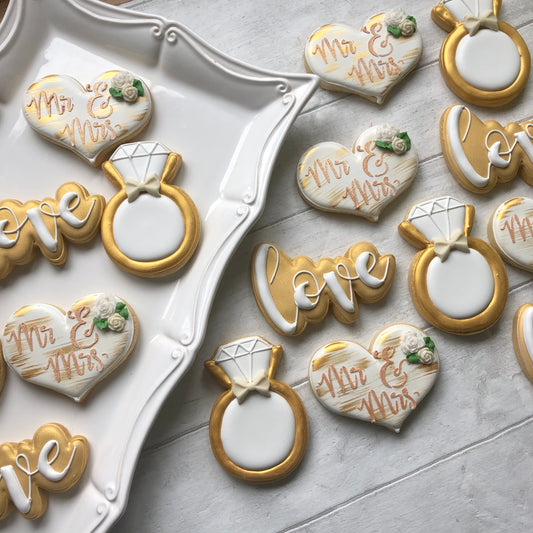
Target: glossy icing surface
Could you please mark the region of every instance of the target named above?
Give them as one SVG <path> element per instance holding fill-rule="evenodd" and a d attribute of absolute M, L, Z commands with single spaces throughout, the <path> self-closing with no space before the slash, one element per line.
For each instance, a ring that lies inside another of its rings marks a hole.
<path fill-rule="evenodd" d="M 343 146 L 334 142 L 326 142 L 318 144 L 309 149 L 300 159 L 297 172 L 297 181 L 301 194 L 308 203 L 320 209 L 362 216 L 375 222 L 384 208 L 410 185 L 417 171 L 418 159 L 414 146 L 404 153 L 399 154 L 379 148 L 375 145 L 376 135 L 380 129 L 378 125 L 363 132 L 355 142 L 353 148 L 353 153 Z"/>

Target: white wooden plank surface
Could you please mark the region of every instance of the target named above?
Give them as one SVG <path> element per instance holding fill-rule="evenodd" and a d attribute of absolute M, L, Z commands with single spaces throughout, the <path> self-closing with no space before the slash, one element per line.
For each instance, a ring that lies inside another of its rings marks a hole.
<path fill-rule="evenodd" d="M 273 176 L 266 211 L 231 261 L 215 301 L 206 341 L 190 373 L 171 395 L 149 434 L 133 483 L 130 501 L 124 517 L 112 530 L 117 533 L 136 531 L 309 531 L 381 531 L 393 525 L 400 531 L 524 531 L 532 528 L 532 469 L 533 387 L 521 372 L 512 350 L 511 322 L 518 305 L 533 300 L 532 275 L 509 266 L 510 297 L 502 318 L 490 331 L 467 338 L 446 334 L 428 326 L 415 311 L 407 291 L 407 271 L 415 251 L 397 234 L 396 227 L 412 203 L 449 193 L 476 206 L 473 236 L 486 239 L 489 214 L 502 201 L 514 195 L 533 195 L 533 190 L 518 178 L 487 196 L 472 195 L 461 188 L 450 175 L 441 154 L 438 125 L 443 109 L 459 101 L 446 87 L 439 73 L 438 52 L 445 34 L 429 19 L 433 0 L 423 0 L 411 4 L 409 10 L 417 19 L 424 39 L 424 53 L 419 67 L 381 107 L 357 97 L 319 90 L 293 127 L 281 151 Z M 208 446 L 208 414 L 221 389 L 203 370 L 203 362 L 221 342 L 247 334 L 258 334 L 284 346 L 286 352 L 277 376 L 295 387 L 305 403 L 310 423 L 310 442 L 304 462 L 291 478 L 272 486 L 252 487 L 231 478 L 219 467 Z M 426 329 L 440 346 L 442 371 L 435 387 L 397 436 L 382 428 L 334 416 L 316 402 L 306 382 L 307 362 L 316 347 L 340 337 L 369 342 L 375 330 L 400 319 Z M 383 252 L 397 255 L 397 278 L 390 293 L 382 303 L 361 306 L 361 317 L 354 326 L 341 325 L 331 316 L 296 338 L 284 338 L 272 330 L 259 312 L 252 295 L 249 272 L 252 247 L 262 240 L 271 240 L 290 255 L 304 254 L 315 258 L 342 254 L 357 240 L 371 240 Z M 277 1 L 143 0 L 126 5 L 182 22 L 225 53 L 265 68 L 288 71 L 303 71 L 303 47 L 308 34 L 326 22 L 348 22 L 359 27 L 369 15 L 398 5 L 388 1 L 349 2 L 329 4 L 316 0 Z M 381 122 L 393 122 L 408 130 L 417 148 L 422 165 L 411 189 L 386 209 L 378 225 L 352 217 L 319 212 L 309 207 L 298 195 L 294 174 L 299 156 L 311 145 L 328 139 L 350 146 L 360 131 Z M 472 109 L 482 118 L 518 122 L 533 117 L 533 89 L 531 80 L 525 93 L 513 103 L 499 110 Z M 533 5 L 521 0 L 505 0 L 501 17 L 518 28 L 533 50 Z"/>

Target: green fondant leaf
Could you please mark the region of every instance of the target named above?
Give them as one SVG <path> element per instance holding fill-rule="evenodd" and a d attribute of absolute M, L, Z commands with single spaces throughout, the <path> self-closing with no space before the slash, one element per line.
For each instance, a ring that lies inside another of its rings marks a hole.
<path fill-rule="evenodd" d="M 417 23 L 415 17 L 409 15 L 405 17 L 407 18 L 406 19 L 411 21 L 411 23 L 412 21 L 415 27 L 415 31 L 417 28 Z"/>
<path fill-rule="evenodd" d="M 119 311 L 118 312 L 124 319 L 128 319 L 129 315 L 128 309 L 125 307 Z"/>
<path fill-rule="evenodd" d="M 432 341 L 430 337 L 424 337 L 424 342 L 427 348 L 433 352 L 434 352 L 435 347 L 435 343 Z"/>
<path fill-rule="evenodd" d="M 409 150 L 411 147 L 411 141 L 407 133 L 408 132 L 401 132 L 397 134 L 397 138 L 398 137 L 404 140 L 406 145 L 407 150 Z"/>
<path fill-rule="evenodd" d="M 94 317 L 93 320 L 94 323 L 99 329 L 104 330 L 108 328 L 108 320 L 106 319 L 101 319 Z"/>
<path fill-rule="evenodd" d="M 401 31 L 399 27 L 389 26 L 387 26 L 387 31 L 396 37 L 398 37 L 401 35 Z"/>
<path fill-rule="evenodd" d="M 393 144 L 389 142 L 379 141 L 381 140 L 376 140 L 375 143 L 375 145 L 383 149 L 385 149 L 391 151 L 393 150 L 392 145 Z"/>
<path fill-rule="evenodd" d="M 406 355 L 406 359 L 407 359 L 409 363 L 414 364 L 418 364 L 419 362 L 419 358 L 418 354 L 414 353 L 410 353 Z"/>
<path fill-rule="evenodd" d="M 144 95 L 144 88 L 141 81 L 137 79 L 134 79 L 132 84 L 137 90 L 138 96 L 140 97 Z"/>
<path fill-rule="evenodd" d="M 123 92 L 112 87 L 110 87 L 109 90 L 110 93 L 114 98 L 121 99 L 123 98 L 122 93 Z"/>
<path fill-rule="evenodd" d="M 118 302 L 116 305 L 116 312 L 118 312 L 124 308 L 126 306 L 124 302 Z"/>

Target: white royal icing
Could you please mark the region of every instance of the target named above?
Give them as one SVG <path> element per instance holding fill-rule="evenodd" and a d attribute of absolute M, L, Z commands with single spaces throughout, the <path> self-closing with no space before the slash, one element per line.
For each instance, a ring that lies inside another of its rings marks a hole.
<path fill-rule="evenodd" d="M 148 194 L 142 194 L 133 202 L 123 202 L 117 209 L 113 222 L 113 230 L 115 241 L 120 251 L 131 259 L 139 261 L 151 261 L 161 259 L 170 255 L 178 249 L 184 238 L 185 227 L 181 211 L 175 203 L 166 196 L 154 197 Z"/>
<path fill-rule="evenodd" d="M 397 432 L 404 421 L 431 389 L 439 373 L 439 356 L 436 346 L 427 357 L 427 363 L 409 363 L 406 359 L 407 353 L 415 353 L 425 358 L 427 350 L 425 342 L 426 334 L 421 330 L 408 324 L 394 324 L 381 330 L 368 350 L 360 344 L 350 341 L 338 341 L 330 343 L 318 349 L 310 360 L 309 369 L 309 382 L 312 390 L 318 401 L 331 411 L 348 417 L 383 425 Z M 409 350 L 405 352 L 407 336 Z"/>
<path fill-rule="evenodd" d="M 234 399 L 228 406 L 223 415 L 221 430 L 221 439 L 227 456 L 237 465 L 248 470 L 263 470 L 276 466 L 288 457 L 294 444 L 295 434 L 295 420 L 293 412 L 287 401 L 277 393 L 271 392 L 268 397 L 252 393 L 241 403 Z"/>
<path fill-rule="evenodd" d="M 374 99 L 381 104 L 388 90 L 413 69 L 419 60 L 422 52 L 422 41 L 419 30 L 407 37 L 394 38 L 387 30 L 385 22 L 385 12 L 372 16 L 366 23 L 364 31 L 355 29 L 347 25 L 335 24 L 324 26 L 313 33 L 306 45 L 305 58 L 309 69 L 325 82 Z"/>
<path fill-rule="evenodd" d="M 497 207 L 492 217 L 492 234 L 496 245 L 500 253 L 509 261 L 527 270 L 533 271 L 533 199 L 529 198 L 517 198 L 504 202 Z"/>
<path fill-rule="evenodd" d="M 492 299 L 494 292 L 494 280 L 490 266 L 485 258 L 474 249 L 470 249 L 468 254 L 453 249 L 444 263 L 436 256 L 429 264 L 426 279 L 429 297 L 435 306 L 444 314 L 455 319 L 463 319 L 473 317 L 485 310 Z"/>
<path fill-rule="evenodd" d="M 493 91 L 504 89 L 512 84 L 519 75 L 521 66 L 521 56 L 513 40 L 504 32 L 483 28 L 474 35 L 467 35 L 461 39 L 457 47 L 455 61 L 460 76 L 469 84 L 479 89 Z"/>
<path fill-rule="evenodd" d="M 443 0 L 442 3 L 455 17 L 458 21 L 462 22 L 466 15 L 473 15 L 478 17 L 487 12 L 488 11 L 492 11 L 493 5 L 493 0 Z"/>
<path fill-rule="evenodd" d="M 129 355 L 136 337 L 135 324 L 131 311 L 128 307 L 128 318 L 114 316 L 116 304 L 123 301 L 115 296 L 107 296 L 113 308 L 113 312 L 108 312 L 104 314 L 110 323 L 116 320 L 121 322 L 122 329 L 114 330 L 109 324 L 108 329 L 101 330 L 93 323 L 93 319 L 102 317 L 103 293 L 88 296 L 72 305 L 66 314 L 56 306 L 45 304 L 33 304 L 25 306 L 14 313 L 9 319 L 4 329 L 1 340 L 4 358 L 11 369 L 28 382 L 56 391 L 69 397 L 76 401 L 81 401 L 93 387 L 122 362 Z"/>

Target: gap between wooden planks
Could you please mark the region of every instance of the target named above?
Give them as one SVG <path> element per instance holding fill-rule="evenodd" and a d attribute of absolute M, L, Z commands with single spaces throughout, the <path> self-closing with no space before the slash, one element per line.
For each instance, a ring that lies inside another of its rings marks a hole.
<path fill-rule="evenodd" d="M 9 0 L 0 0 L 0 19 L 1 21 L 3 17 L 7 8 L 7 7 Z M 109 4 L 117 6 L 125 3 L 131 0 L 100 0 L 102 1 Z"/>

